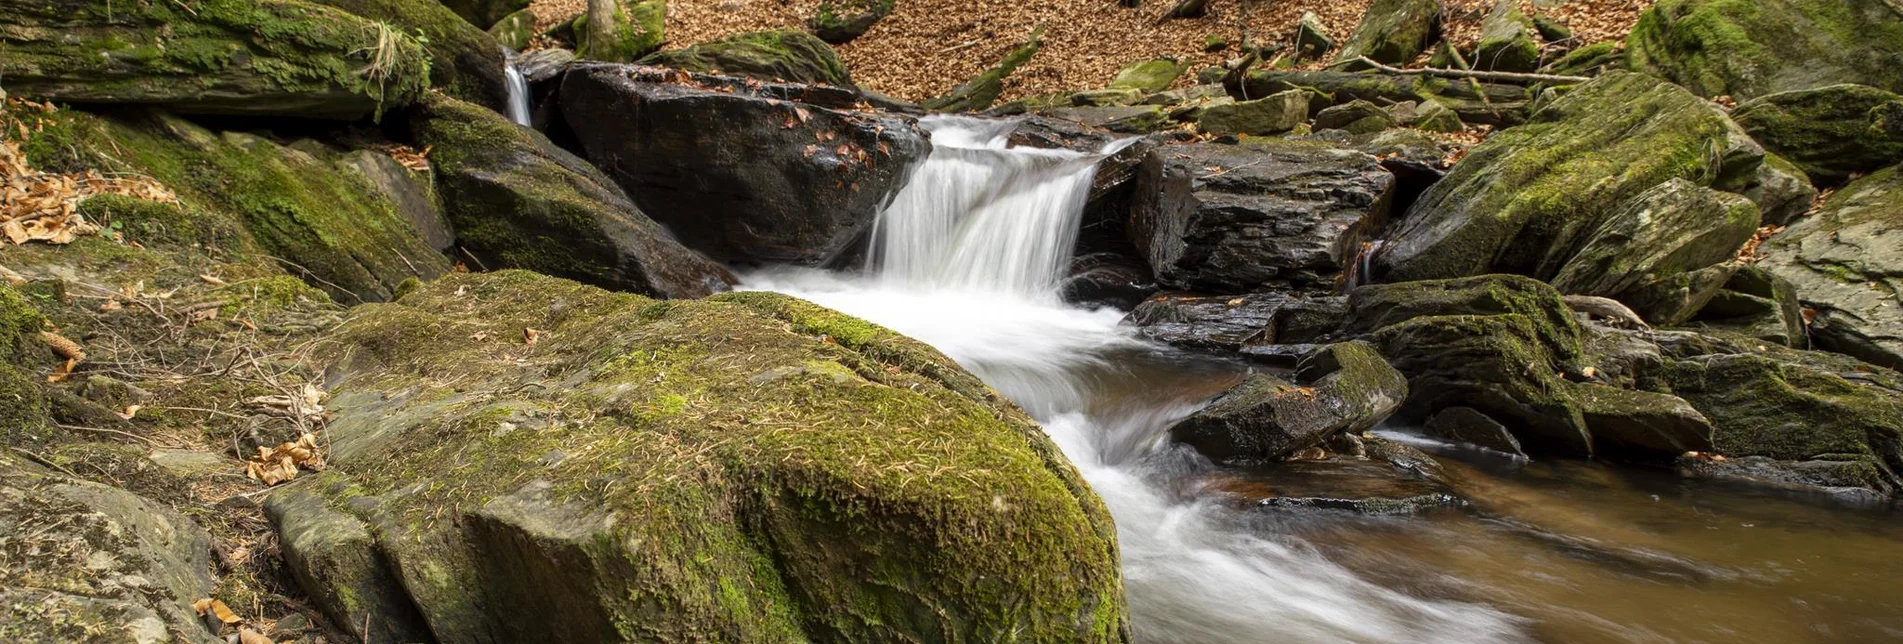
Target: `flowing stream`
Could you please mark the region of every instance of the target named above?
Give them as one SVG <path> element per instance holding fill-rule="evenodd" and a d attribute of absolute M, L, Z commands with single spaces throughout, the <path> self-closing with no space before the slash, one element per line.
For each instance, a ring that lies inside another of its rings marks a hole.
<path fill-rule="evenodd" d="M 1104 500 L 1118 525 L 1131 623 L 1140 642 L 1830 641 L 1903 635 L 1903 601 L 1887 582 L 1903 574 L 1903 531 L 1893 519 L 1724 489 L 1684 491 L 1685 482 L 1584 464 L 1498 464 L 1448 446 L 1432 445 L 1485 502 L 1479 509 L 1410 517 L 1364 517 L 1335 512 L 1253 511 L 1235 492 L 1333 484 L 1343 472 L 1289 468 L 1251 472 L 1225 471 L 1167 439 L 1166 427 L 1240 379 L 1248 367 L 1145 343 L 1117 325 L 1122 312 L 1068 307 L 1056 295 L 1096 164 L 1117 145 L 1095 153 L 1006 148 L 1011 122 L 940 116 L 920 120 L 933 136 L 934 150 L 878 220 L 864 273 L 775 268 L 747 276 L 746 287 L 785 292 L 868 319 L 932 344 L 1031 412 Z"/>
<path fill-rule="evenodd" d="M 505 58 L 504 75 L 508 91 L 507 116 L 516 124 L 526 127 L 531 127 L 531 111 L 527 81 L 514 62 L 515 52 L 504 49 Z"/>

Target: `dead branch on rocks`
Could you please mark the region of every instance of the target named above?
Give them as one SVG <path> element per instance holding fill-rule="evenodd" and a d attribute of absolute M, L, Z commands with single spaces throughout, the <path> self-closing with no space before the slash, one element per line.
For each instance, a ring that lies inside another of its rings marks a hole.
<path fill-rule="evenodd" d="M 1355 60 L 1385 73 L 1400 75 L 1423 75 L 1456 78 L 1528 83 L 1539 82 L 1578 83 L 1590 81 L 1591 77 L 1548 74 L 1429 68 L 1413 69 L 1404 69 L 1383 64 L 1363 56 Z"/>

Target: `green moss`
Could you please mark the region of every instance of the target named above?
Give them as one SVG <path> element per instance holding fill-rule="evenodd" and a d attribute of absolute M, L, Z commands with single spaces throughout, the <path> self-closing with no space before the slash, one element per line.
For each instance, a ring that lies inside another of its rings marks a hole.
<path fill-rule="evenodd" d="M 228 254 L 258 252 L 255 244 L 240 224 L 229 217 L 192 208 L 185 205 L 148 201 L 121 195 L 106 194 L 88 198 L 79 205 L 79 210 L 88 220 L 124 234 L 129 239 L 143 244 L 202 249 L 207 252 Z"/>
<path fill-rule="evenodd" d="M 0 66 L 10 94 L 67 101 L 161 103 L 204 112 L 293 114 L 352 118 L 415 99 L 424 90 L 429 66 L 418 42 L 385 26 L 327 8 L 284 0 L 204 0 L 189 7 L 175 3 L 113 3 L 108 0 L 9 1 L 0 4 L 0 25 L 20 37 L 10 41 Z"/>
<path fill-rule="evenodd" d="M 435 0 L 308 0 L 316 4 L 327 5 L 388 25 L 405 33 L 418 35 L 430 62 L 427 68 L 430 85 L 458 98 L 498 108 L 503 108 L 508 92 L 501 72 L 505 62 L 500 44 L 480 28 L 466 21 Z"/>
<path fill-rule="evenodd" d="M 1165 90 L 1188 69 L 1188 62 L 1179 62 L 1173 59 L 1164 58 L 1137 62 L 1126 66 L 1118 71 L 1108 87 L 1134 89 L 1144 93 L 1152 93 Z"/>
<path fill-rule="evenodd" d="M 1345 62 L 1364 56 L 1385 64 L 1407 63 L 1427 48 L 1437 34 L 1441 3 L 1437 0 L 1378 0 L 1369 6 L 1355 30 L 1343 45 L 1335 60 Z"/>
<path fill-rule="evenodd" d="M 1715 449 L 1728 456 L 1764 456 L 1781 460 L 1862 460 L 1882 472 L 1882 481 L 1867 481 L 1872 487 L 1897 486 L 1899 428 L 1903 428 L 1903 411 L 1893 393 L 1886 396 L 1881 389 L 1851 382 L 1828 371 L 1758 355 L 1719 355 L 1668 364 L 1665 373 L 1674 394 L 1683 398 L 1713 421 Z"/>
<path fill-rule="evenodd" d="M 1615 69 L 1624 67 L 1624 51 L 1619 43 L 1608 41 L 1588 45 L 1574 49 L 1545 66 L 1541 71 L 1545 73 L 1559 75 L 1589 75 L 1596 74 L 1604 69 Z"/>
<path fill-rule="evenodd" d="M 785 296 L 752 292 L 665 303 L 507 270 L 485 275 L 450 275 L 391 305 L 372 306 L 338 335 L 336 349 L 357 356 L 348 387 L 337 390 L 334 470 L 360 481 L 392 518 L 381 537 L 438 637 L 568 635 L 663 640 L 916 640 L 952 633 L 972 640 L 1117 640 L 1123 623 L 1112 526 L 1106 512 L 1035 424 L 941 354 L 885 329 Z M 507 579 L 514 566 L 553 566 L 585 600 L 561 629 L 511 617 L 514 608 L 483 599 L 547 589 L 488 587 L 472 579 Z M 512 562 L 456 530 L 480 507 L 485 530 L 504 535 L 536 525 L 564 526 Z M 385 402 L 384 393 L 458 373 L 461 392 L 439 387 Z M 506 508 L 527 508 L 542 524 L 513 519 Z M 520 342 L 523 327 L 545 331 L 533 347 Z M 613 510 L 612 525 L 587 517 Z"/>
<path fill-rule="evenodd" d="M 1541 52 L 1539 43 L 1534 36 L 1537 32 L 1534 22 L 1519 8 L 1519 3 L 1510 0 L 1503 2 L 1497 2 L 1483 22 L 1482 32 L 1474 53 L 1473 61 L 1476 68 L 1483 69 L 1520 72 L 1529 72 L 1539 67 Z"/>
<path fill-rule="evenodd" d="M 1903 161 L 1903 96 L 1869 86 L 1845 84 L 1768 95 L 1742 104 L 1731 113 L 1735 121 L 1769 150 L 1785 157 L 1810 176 L 1827 183 L 1842 182 L 1854 174 L 1868 173 Z"/>
<path fill-rule="evenodd" d="M 576 34 L 577 52 L 581 58 L 621 62 L 633 62 L 651 54 L 665 43 L 665 0 L 617 0 L 593 6 L 573 21 L 572 33 Z"/>
<path fill-rule="evenodd" d="M 1703 96 L 1729 95 L 1743 98 L 1854 81 L 1903 93 L 1903 54 L 1892 45 L 1903 40 L 1903 16 L 1880 0 L 1664 0 L 1642 14 L 1627 40 L 1628 61 L 1632 68 L 1664 76 Z"/>
<path fill-rule="evenodd" d="M 1009 52 L 998 63 L 956 87 L 945 95 L 925 101 L 922 105 L 929 109 L 948 112 L 973 112 L 987 109 L 1002 95 L 1005 81 L 1016 69 L 1029 61 L 1042 47 L 1040 28 L 1024 42 Z"/>
<path fill-rule="evenodd" d="M 811 34 L 793 29 L 744 33 L 679 49 L 657 52 L 641 59 L 640 63 L 706 73 L 717 73 L 762 79 L 825 84 L 843 87 L 854 87 L 848 71 L 831 47 Z"/>

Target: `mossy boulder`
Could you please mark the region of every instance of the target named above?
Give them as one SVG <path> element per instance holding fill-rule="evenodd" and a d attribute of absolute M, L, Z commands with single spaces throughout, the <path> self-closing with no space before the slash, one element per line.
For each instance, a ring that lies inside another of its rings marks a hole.
<path fill-rule="evenodd" d="M 610 62 L 633 62 L 653 53 L 666 42 L 665 33 L 666 0 L 588 0 L 586 11 L 572 22 L 577 55 L 585 59 Z M 694 68 L 693 71 L 712 71 L 704 68 Z"/>
<path fill-rule="evenodd" d="M 1634 69 L 1661 75 L 1707 98 L 1726 94 L 1741 99 L 1843 83 L 1857 83 L 1903 93 L 1903 47 L 1903 13 L 1885 0 L 1663 0 L 1642 14 L 1627 39 L 1627 62 Z"/>
<path fill-rule="evenodd" d="M 1791 282 L 1757 266 L 1741 267 L 1731 276 L 1722 289 L 1701 308 L 1692 322 L 1701 327 L 1719 329 L 1787 347 L 1808 348 L 1809 338 L 1796 288 Z"/>
<path fill-rule="evenodd" d="M 1616 297 L 1636 288 L 1733 259 L 1742 245 L 1753 237 L 1760 221 L 1757 207 L 1744 197 L 1700 187 L 1684 179 L 1674 178 L 1647 190 L 1603 218 L 1597 228 L 1581 236 L 1581 243 L 1550 280 L 1562 293 Z"/>
<path fill-rule="evenodd" d="M 846 43 L 862 35 L 882 18 L 891 13 L 895 0 L 822 0 L 816 9 L 809 25 L 815 35 L 821 40 L 834 45 Z"/>
<path fill-rule="evenodd" d="M 947 93 L 924 102 L 923 106 L 932 110 L 948 112 L 977 112 L 991 107 L 1003 93 L 1004 82 L 1016 69 L 1029 61 L 1042 47 L 1041 30 L 1037 30 L 1026 40 L 1013 48 L 995 65 L 951 89 Z"/>
<path fill-rule="evenodd" d="M 465 20 L 435 0 L 305 0 L 313 3 L 331 6 L 420 37 L 431 61 L 429 66 L 431 86 L 460 99 L 484 105 L 496 110 L 507 109 L 508 89 L 503 70 L 506 63 L 501 45 L 480 27 Z"/>
<path fill-rule="evenodd" d="M 1506 126 L 1519 124 L 1524 118 L 1524 112 L 1534 95 L 1523 85 L 1452 80 L 1419 75 L 1395 75 L 1372 72 L 1310 71 L 1251 71 L 1234 87 L 1228 88 L 1231 95 L 1259 97 L 1293 89 L 1307 89 L 1326 99 L 1326 105 L 1311 105 L 1312 112 L 1329 106 L 1361 100 L 1387 105 L 1410 101 L 1420 104 L 1437 103 L 1452 110 L 1466 123 Z"/>
<path fill-rule="evenodd" d="M 1903 95 L 1863 85 L 1842 84 L 1767 95 L 1741 104 L 1732 113 L 1732 118 L 1769 151 L 1784 157 L 1814 179 L 1827 185 L 1840 183 L 1851 177 L 1903 162 Z"/>
<path fill-rule="evenodd" d="M 1124 88 L 1135 89 L 1146 94 L 1165 90 L 1188 70 L 1188 63 L 1169 58 L 1160 58 L 1133 63 L 1120 69 L 1110 83 L 1110 88 Z"/>
<path fill-rule="evenodd" d="M 679 244 L 668 230 L 643 214 L 609 178 L 589 163 L 558 147 L 536 131 L 517 126 L 495 112 L 438 95 L 417 106 L 410 119 L 420 145 L 430 147 L 447 216 L 453 222 L 461 245 L 492 268 L 520 268 L 577 280 L 597 286 L 663 297 L 700 297 L 725 290 L 736 280 L 725 268 Z"/>
<path fill-rule="evenodd" d="M 472 25 L 478 27 L 488 27 L 496 24 L 508 16 L 528 9 L 532 0 L 433 0 L 446 7 Z"/>
<path fill-rule="evenodd" d="M 739 34 L 722 39 L 656 53 L 642 58 L 640 64 L 661 66 L 695 72 L 718 74 L 849 88 L 855 87 L 847 70 L 829 45 L 804 31 L 780 30 Z"/>
<path fill-rule="evenodd" d="M 1816 347 L 1845 353 L 1879 365 L 1903 369 L 1903 303 L 1898 294 L 1903 292 L 1903 165 L 1875 172 L 1836 191 L 1816 215 L 1798 220 L 1763 246 L 1762 268 L 1791 282 L 1806 305 L 1817 312 L 1810 331 Z"/>
<path fill-rule="evenodd" d="M 1755 174 L 1764 154 L 1719 108 L 1671 84 L 1641 74 L 1614 72 L 1580 85 L 1537 113 L 1525 125 L 1501 131 L 1474 148 L 1443 179 L 1426 190 L 1372 258 L 1374 278 L 1391 282 L 1504 272 L 1552 279 L 1587 239 L 1635 197 L 1675 178 L 1699 187 L 1742 188 Z"/>
<path fill-rule="evenodd" d="M 1321 110 L 1315 115 L 1314 126 L 1315 130 L 1336 129 L 1345 130 L 1352 134 L 1366 134 L 1397 126 L 1396 120 L 1390 112 L 1369 101 L 1357 99 Z"/>
<path fill-rule="evenodd" d="M 944 640 L 1124 641 L 1126 627 L 1112 518 L 1035 422 L 935 350 L 876 326 L 776 293 L 735 293 L 704 300 L 662 302 L 522 272 L 450 275 L 391 304 L 368 307 L 331 337 L 338 378 L 332 391 L 330 471 L 280 492 L 311 491 L 325 503 L 282 503 L 280 526 L 307 508 L 353 516 L 374 538 L 377 555 L 436 638 L 444 640 L 656 641 Z M 541 331 L 535 344 L 521 342 L 523 327 Z"/>
<path fill-rule="evenodd" d="M 1576 76 L 1585 75 L 1596 75 L 1608 69 L 1623 69 L 1625 65 L 1625 53 L 1618 42 L 1600 42 L 1573 49 L 1542 67 L 1539 71 L 1547 74 Z"/>
<path fill-rule="evenodd" d="M 1808 211 L 1819 192 L 1805 172 L 1780 156 L 1767 152 L 1755 176 L 1740 194 L 1753 201 L 1760 209 L 1761 223 L 1767 225 L 1787 225 Z"/>
<path fill-rule="evenodd" d="M 1350 63 L 1363 56 L 1383 64 L 1401 64 L 1411 62 L 1415 56 L 1424 51 L 1439 37 L 1439 22 L 1442 6 L 1439 0 L 1375 0 L 1367 9 L 1356 28 L 1343 45 L 1335 58 L 1336 63 Z"/>
<path fill-rule="evenodd" d="M 9 549 L 18 554 L 0 559 L 0 640 L 15 642 L 57 642 L 62 641 L 213 644 L 223 641 L 194 614 L 191 602 L 212 595 L 211 550 L 208 534 L 191 520 L 155 502 L 120 489 L 67 476 L 24 459 L 12 450 L 0 450 L 0 534 L 9 535 Z"/>
<path fill-rule="evenodd" d="M 44 351 L 37 336 L 42 327 L 43 318 L 32 302 L 11 286 L 0 286 L 0 447 L 31 446 L 46 442 L 52 435 L 47 404 L 35 367 L 40 360 L 33 354 Z"/>
<path fill-rule="evenodd" d="M 1541 50 L 1534 21 L 1520 9 L 1517 0 L 1497 0 L 1483 21 L 1480 39 L 1472 56 L 1475 69 L 1515 72 L 1531 72 L 1540 66 Z"/>
<path fill-rule="evenodd" d="M 642 76 L 644 68 L 591 63 L 571 67 L 563 78 L 560 106 L 586 155 L 633 198 L 641 211 L 670 228 L 682 243 L 721 261 L 777 262 L 817 265 L 836 259 L 868 230 L 888 198 L 908 180 L 910 167 L 927 155 L 931 144 L 914 122 L 899 117 L 824 107 L 806 100 L 851 105 L 850 92 L 824 86 L 748 83 L 708 76 L 688 85 L 667 78 L 665 74 Z"/>
<path fill-rule="evenodd" d="M 1069 102 L 1072 106 L 1087 107 L 1125 106 L 1137 103 L 1145 97 L 1145 92 L 1135 88 L 1116 88 L 1112 88 L 1080 91 L 1070 95 Z"/>
<path fill-rule="evenodd" d="M 428 87 L 429 60 L 422 46 L 402 30 L 325 7 L 293 0 L 205 0 L 187 5 L 169 2 L 128 3 L 105 0 L 0 0 L 0 31 L 7 34 L 4 55 L 0 55 L 0 74 L 9 95 L 77 103 L 128 103 L 160 105 L 180 112 L 355 119 L 411 103 Z"/>
<path fill-rule="evenodd" d="M 1361 433 L 1382 421 L 1407 398 L 1408 381 L 1382 358 L 1375 348 L 1361 341 L 1326 346 L 1302 360 L 1292 381 L 1266 374 L 1255 374 L 1219 396 L 1210 405 L 1170 427 L 1171 436 L 1218 462 L 1241 463 L 1271 461 L 1320 444 L 1338 433 Z"/>
<path fill-rule="evenodd" d="M 1456 112 L 1440 103 L 1433 101 L 1429 101 L 1420 105 L 1417 109 L 1415 121 L 1409 126 L 1415 129 L 1431 132 L 1451 133 L 1465 131 L 1466 127 Z"/>
<path fill-rule="evenodd" d="M 1196 120 L 1200 131 L 1217 135 L 1268 135 L 1286 132 L 1303 123 L 1308 118 L 1309 100 L 1307 93 L 1301 90 L 1292 90 L 1251 101 L 1233 101 L 1207 105 L 1197 113 Z"/>
<path fill-rule="evenodd" d="M 534 38 L 535 16 L 531 10 L 525 9 L 501 18 L 487 29 L 487 33 L 501 45 L 515 51 L 521 51 L 531 46 Z"/>

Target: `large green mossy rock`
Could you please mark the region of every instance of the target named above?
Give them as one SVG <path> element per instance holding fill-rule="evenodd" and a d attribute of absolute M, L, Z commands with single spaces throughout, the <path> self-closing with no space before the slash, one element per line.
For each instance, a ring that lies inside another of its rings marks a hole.
<path fill-rule="evenodd" d="M 1783 156 L 1811 177 L 1827 185 L 1839 183 L 1853 175 L 1866 173 L 1903 161 L 1903 95 L 1863 85 L 1842 84 L 1768 95 L 1739 105 L 1731 117 L 1769 151 Z"/>
<path fill-rule="evenodd" d="M 157 503 L 124 490 L 72 477 L 35 464 L 12 450 L 0 449 L 0 532 L 13 556 L 0 557 L 0 642 L 102 642 L 215 644 L 222 641 L 193 611 L 191 603 L 213 593 L 210 537 L 190 519 Z"/>
<path fill-rule="evenodd" d="M 1516 0 L 1498 0 L 1483 21 L 1480 39 L 1472 56 L 1475 69 L 1515 72 L 1531 72 L 1540 66 L 1541 50 L 1534 21 L 1523 12 Z"/>
<path fill-rule="evenodd" d="M 515 125 L 493 111 L 445 97 L 433 97 L 418 106 L 411 118 L 420 145 L 430 147 L 446 212 L 462 246 L 492 268 L 522 268 L 608 288 L 664 297 L 700 297 L 726 290 L 736 280 L 724 267 L 679 244 L 668 230 L 639 210 L 615 183 L 592 165 L 555 145 L 537 131 Z"/>
<path fill-rule="evenodd" d="M 427 88 L 430 65 L 424 49 L 405 31 L 328 8 L 292 0 L 204 0 L 187 4 L 171 2 L 112 2 L 108 0 L 0 0 L 0 30 L 5 45 L 0 51 L 0 79 L 9 95 L 78 103 L 128 103 L 161 105 L 181 112 L 355 119 L 412 102 Z"/>
<path fill-rule="evenodd" d="M 815 35 L 823 41 L 834 45 L 846 43 L 860 36 L 893 10 L 895 0 L 822 0 L 817 7 L 809 25 Z"/>
<path fill-rule="evenodd" d="M 1165 90 L 1188 70 L 1188 63 L 1166 58 L 1160 58 L 1133 63 L 1118 71 L 1109 86 L 1113 88 L 1123 88 L 1134 89 L 1147 94 Z"/>
<path fill-rule="evenodd" d="M 1375 277 L 1396 282 L 1501 272 L 1553 278 L 1588 237 L 1633 198 L 1675 178 L 1697 185 L 1741 190 L 1755 174 L 1764 154 L 1719 108 L 1674 85 L 1635 73 L 1612 72 L 1579 86 L 1535 114 L 1528 124 L 1500 131 L 1473 150 L 1419 198 L 1373 258 Z"/>
<path fill-rule="evenodd" d="M 165 223 L 166 216 L 153 221 L 168 234 L 217 241 L 204 252 L 267 256 L 345 304 L 389 299 L 405 279 L 430 279 L 449 270 L 449 261 L 429 244 L 400 206 L 344 159 L 344 152 L 307 140 L 285 145 L 256 135 L 233 132 L 213 132 L 181 118 L 157 112 L 98 117 L 76 112 L 61 112 L 48 133 L 28 146 L 29 156 L 41 170 L 68 171 L 90 168 L 106 172 L 128 172 L 153 178 L 179 195 L 188 214 L 179 223 Z"/>
<path fill-rule="evenodd" d="M 1002 95 L 1005 81 L 1016 69 L 1029 61 L 1042 48 L 1041 29 L 1011 50 L 995 65 L 955 87 L 944 95 L 925 101 L 922 106 L 932 110 L 948 112 L 974 112 L 988 109 Z"/>
<path fill-rule="evenodd" d="M 1845 353 L 1879 365 L 1903 369 L 1903 265 L 1903 165 L 1883 170 L 1848 184 L 1834 193 L 1817 214 L 1799 220 L 1761 248 L 1766 257 L 1760 265 L 1766 270 L 1793 283 L 1800 298 L 1817 313 L 1810 332 L 1817 347 Z"/>
<path fill-rule="evenodd" d="M 501 45 L 515 51 L 520 51 L 532 46 L 534 37 L 535 17 L 532 11 L 525 9 L 506 16 L 496 22 L 487 29 L 487 33 Z"/>
<path fill-rule="evenodd" d="M 655 53 L 639 60 L 642 64 L 662 66 L 689 71 L 845 87 L 854 87 L 848 72 L 831 47 L 811 34 L 801 31 L 781 30 L 746 33 L 683 48 Z"/>
<path fill-rule="evenodd" d="M 505 57 L 501 45 L 481 28 L 466 21 L 434 0 L 305 0 L 338 8 L 419 37 L 429 55 L 431 86 L 463 100 L 474 102 L 499 110 L 505 109 L 508 101 L 508 89 L 504 74 Z"/>
<path fill-rule="evenodd" d="M 665 42 L 666 0 L 588 0 L 586 11 L 572 23 L 578 58 L 609 62 L 633 62 L 653 53 Z M 690 71 L 709 71 L 695 68 Z"/>
<path fill-rule="evenodd" d="M 505 17 L 528 8 L 532 0 L 433 0 L 449 9 L 472 25 L 481 28 L 486 28 L 496 24 Z"/>
<path fill-rule="evenodd" d="M 1415 56 L 1427 49 L 1439 35 L 1439 20 L 1442 6 L 1439 0 L 1376 0 L 1367 9 L 1355 30 L 1342 46 L 1335 58 L 1336 63 L 1348 63 L 1364 56 L 1383 64 L 1401 64 L 1411 62 Z"/>
<path fill-rule="evenodd" d="M 1903 12 L 1886 0 L 1663 0 L 1642 15 L 1627 39 L 1627 60 L 1633 69 L 1659 74 L 1703 96 L 1729 95 L 1740 99 L 1843 83 L 1858 83 L 1903 93 L 1903 28 Z"/>
<path fill-rule="evenodd" d="M 1196 119 L 1200 131 L 1216 135 L 1268 135 L 1288 132 L 1308 119 L 1309 99 L 1307 93 L 1300 90 L 1291 90 L 1257 100 L 1213 102 L 1199 110 Z"/>
<path fill-rule="evenodd" d="M 394 303 L 367 307 L 334 334 L 323 355 L 336 362 L 328 472 L 278 494 L 310 489 L 328 500 L 319 508 L 352 516 L 374 539 L 381 561 L 436 638 L 445 641 L 1080 641 L 1123 642 L 1126 626 L 1112 517 L 1034 421 L 939 352 L 879 327 L 780 294 L 740 293 L 693 301 L 657 301 L 522 272 L 449 275 Z M 274 498 L 280 528 L 301 513 Z"/>
<path fill-rule="evenodd" d="M 1639 194 L 1603 219 L 1599 227 L 1583 236 L 1583 242 L 1551 279 L 1551 283 L 1565 293 L 1615 297 L 1650 283 L 1711 266 L 1735 257 L 1740 247 L 1752 237 L 1759 224 L 1759 209 L 1745 197 L 1704 188 L 1677 177 Z"/>

